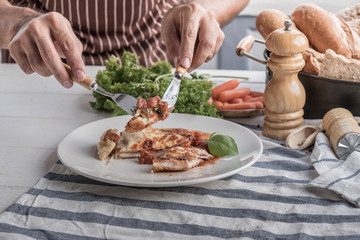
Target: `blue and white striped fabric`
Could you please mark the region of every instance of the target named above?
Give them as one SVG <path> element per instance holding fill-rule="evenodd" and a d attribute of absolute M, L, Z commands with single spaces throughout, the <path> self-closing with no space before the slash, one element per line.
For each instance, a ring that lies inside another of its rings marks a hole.
<path fill-rule="evenodd" d="M 345 161 L 338 159 L 332 149 L 329 139 L 322 133 L 317 135 L 314 149 L 311 155 L 311 160 L 315 168 L 320 176 L 313 180 L 310 185 L 327 189 L 329 189 L 339 194 L 357 207 L 360 207 L 360 152 L 355 151 L 348 156 Z"/>
<path fill-rule="evenodd" d="M 337 194 L 327 189 L 312 187 L 308 184 L 319 175 L 311 163 L 310 154 L 286 148 L 277 142 L 262 138 L 264 149 L 262 156 L 253 166 L 230 177 L 198 185 L 167 188 L 143 188 L 118 186 L 88 179 L 73 172 L 59 162 L 29 191 L 0 215 L 0 239 L 163 239 L 237 239 L 241 238 L 260 239 L 360 239 L 360 210 Z M 245 125 L 260 135 L 261 127 L 254 125 Z"/>

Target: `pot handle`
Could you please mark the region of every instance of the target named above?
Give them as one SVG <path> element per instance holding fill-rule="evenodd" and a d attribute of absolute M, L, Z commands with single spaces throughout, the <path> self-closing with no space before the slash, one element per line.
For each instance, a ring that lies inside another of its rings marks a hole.
<path fill-rule="evenodd" d="M 258 62 L 266 65 L 266 61 L 259 59 L 248 53 L 251 49 L 255 42 L 265 44 L 265 41 L 260 40 L 256 39 L 251 35 L 248 35 L 239 41 L 239 42 L 236 49 L 236 54 L 241 57 L 244 56 L 248 57 L 249 58 Z"/>

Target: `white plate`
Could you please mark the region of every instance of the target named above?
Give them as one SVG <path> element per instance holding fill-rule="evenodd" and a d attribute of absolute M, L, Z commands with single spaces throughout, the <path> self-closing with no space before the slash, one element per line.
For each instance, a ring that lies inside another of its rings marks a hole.
<path fill-rule="evenodd" d="M 234 156 L 221 158 L 214 164 L 194 168 L 190 170 L 182 172 L 175 172 L 151 173 L 152 165 L 139 164 L 137 159 L 112 160 L 110 164 L 105 161 L 98 160 L 97 151 L 97 144 L 103 132 L 111 128 L 115 128 L 122 130 L 130 118 L 130 115 L 104 119 L 90 123 L 76 129 L 67 135 L 58 145 L 58 156 L 63 164 L 75 172 L 86 177 L 100 181 L 110 183 L 129 186 L 154 187 L 162 187 L 188 185 L 202 183 L 230 176 L 238 172 L 251 166 L 261 155 L 263 150 L 263 146 L 260 140 L 254 133 L 242 126 L 226 120 L 204 116 L 185 114 L 180 114 L 172 113 L 165 121 L 161 121 L 153 125 L 153 127 L 174 128 L 184 128 L 192 130 L 198 130 L 211 133 L 216 132 L 220 134 L 232 136 L 237 143 L 239 154 Z"/>

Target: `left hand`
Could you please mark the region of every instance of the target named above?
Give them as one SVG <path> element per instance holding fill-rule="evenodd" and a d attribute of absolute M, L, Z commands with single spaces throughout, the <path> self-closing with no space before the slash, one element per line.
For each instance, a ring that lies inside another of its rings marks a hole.
<path fill-rule="evenodd" d="M 188 72 L 190 72 L 204 63 L 211 60 L 219 50 L 224 39 L 224 34 L 218 21 L 216 20 L 214 12 L 209 10 L 194 2 L 177 5 L 166 13 L 162 21 L 161 35 L 166 46 L 169 59 L 174 63 L 176 68 L 180 64 L 183 68 L 188 68 Z"/>

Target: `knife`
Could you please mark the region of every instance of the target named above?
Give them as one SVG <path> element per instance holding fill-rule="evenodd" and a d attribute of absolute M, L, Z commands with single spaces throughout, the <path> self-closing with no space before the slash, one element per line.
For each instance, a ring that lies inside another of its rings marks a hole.
<path fill-rule="evenodd" d="M 94 80 L 88 76 L 86 76 L 84 80 L 79 82 L 73 74 L 71 69 L 69 65 L 65 64 L 64 65 L 69 75 L 72 80 L 85 88 L 99 93 L 105 96 L 109 97 L 120 107 L 128 113 L 128 114 L 133 115 L 133 111 L 134 107 L 136 107 L 137 103 L 137 99 L 130 95 L 122 93 L 111 93 L 105 90 L 98 85 L 95 80 Z"/>
<path fill-rule="evenodd" d="M 178 66 L 175 70 L 173 79 L 172 80 L 166 90 L 162 98 L 162 101 L 168 103 L 168 108 L 173 108 L 177 100 L 180 88 L 181 80 L 184 76 L 187 70 L 187 69 L 180 66 Z"/>

